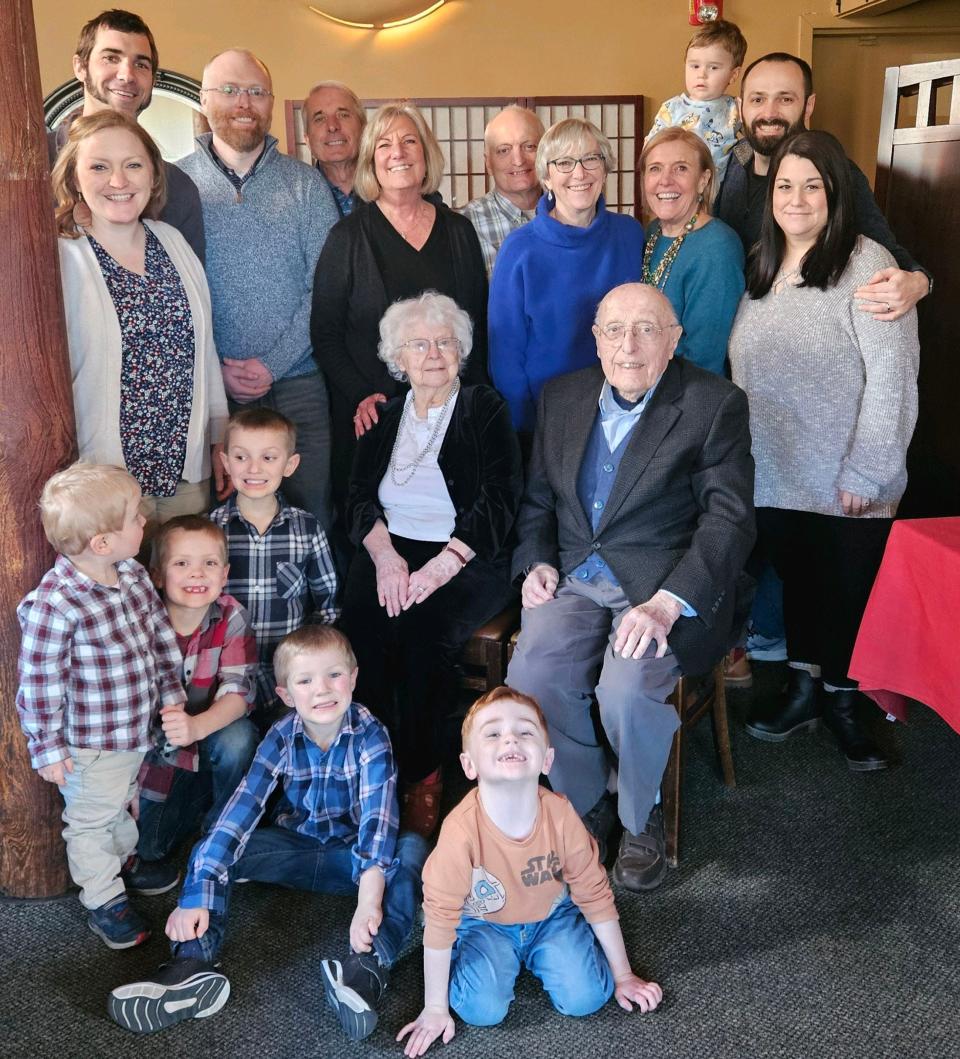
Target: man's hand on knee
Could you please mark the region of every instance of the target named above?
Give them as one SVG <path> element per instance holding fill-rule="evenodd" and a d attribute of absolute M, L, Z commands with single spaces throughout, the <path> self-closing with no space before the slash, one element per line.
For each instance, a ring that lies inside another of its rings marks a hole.
<path fill-rule="evenodd" d="M 165 930 L 168 937 L 174 942 L 185 942 L 202 937 L 209 927 L 209 910 L 202 908 L 183 908 L 179 906 L 170 913 L 167 921 Z"/>
<path fill-rule="evenodd" d="M 530 570 L 523 583 L 521 590 L 521 598 L 523 607 L 529 609 L 534 608 L 554 598 L 559 581 L 559 573 L 554 567 L 544 563 L 538 563 Z"/>
<path fill-rule="evenodd" d="M 614 652 L 624 658 L 640 659 L 645 653 L 650 643 L 655 641 L 657 645 L 656 658 L 663 658 L 668 648 L 667 638 L 682 609 L 679 601 L 665 592 L 659 590 L 651 599 L 628 610 L 621 620 L 614 645 Z"/>

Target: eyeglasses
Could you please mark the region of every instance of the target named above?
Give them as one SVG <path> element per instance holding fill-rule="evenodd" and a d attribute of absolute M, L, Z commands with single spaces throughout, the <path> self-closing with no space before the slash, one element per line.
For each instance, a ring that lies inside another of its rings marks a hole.
<path fill-rule="evenodd" d="M 641 345 L 652 346 L 665 331 L 680 325 L 674 324 L 660 327 L 648 321 L 639 321 L 631 325 L 619 322 L 612 322 L 598 328 L 606 339 L 618 347 L 622 345 L 628 332 L 632 334 L 635 340 Z"/>
<path fill-rule="evenodd" d="M 254 85 L 247 87 L 243 87 L 228 83 L 220 86 L 205 86 L 200 89 L 203 91 L 215 91 L 227 97 L 238 97 L 245 94 L 252 99 L 260 99 L 272 97 L 273 93 L 266 88 L 260 85 Z"/>
<path fill-rule="evenodd" d="M 436 340 L 421 338 L 408 340 L 401 343 L 398 348 L 407 350 L 419 356 L 426 356 L 432 344 L 441 355 L 448 355 L 459 354 L 461 347 L 460 341 L 454 337 L 444 337 Z"/>
<path fill-rule="evenodd" d="M 605 160 L 603 155 L 595 152 L 577 158 L 567 157 L 548 161 L 548 166 L 553 165 L 560 173 L 567 174 L 573 172 L 578 163 L 587 171 L 594 171 L 604 166 Z"/>

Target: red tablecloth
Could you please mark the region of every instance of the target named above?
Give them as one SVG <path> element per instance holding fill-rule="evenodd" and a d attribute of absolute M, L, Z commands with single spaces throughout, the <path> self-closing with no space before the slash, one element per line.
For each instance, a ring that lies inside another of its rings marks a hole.
<path fill-rule="evenodd" d="M 905 721 L 909 697 L 929 705 L 960 733 L 960 522 L 960 518 L 933 518 L 895 521 L 864 615 L 850 665 L 850 676 L 859 681 L 861 690 L 875 700 L 882 709 Z"/>

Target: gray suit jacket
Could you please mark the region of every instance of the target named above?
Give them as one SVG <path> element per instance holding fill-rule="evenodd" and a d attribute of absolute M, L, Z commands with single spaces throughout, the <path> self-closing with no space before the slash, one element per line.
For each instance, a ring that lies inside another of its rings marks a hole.
<path fill-rule="evenodd" d="M 737 584 L 755 538 L 753 498 L 754 476 L 746 395 L 737 386 L 684 360 L 671 360 L 630 438 L 612 492 L 595 534 L 576 492 L 579 471 L 595 418 L 604 377 L 600 364 L 550 381 L 541 394 L 527 488 L 516 528 L 520 542 L 513 559 L 514 578 L 535 562 L 548 562 L 565 575 L 596 551 L 613 570 L 632 606 L 646 601 L 662 587 L 690 603 L 699 616 L 678 619 L 668 639 L 682 669 L 689 674 L 705 672 L 728 650 L 736 607 Z"/>

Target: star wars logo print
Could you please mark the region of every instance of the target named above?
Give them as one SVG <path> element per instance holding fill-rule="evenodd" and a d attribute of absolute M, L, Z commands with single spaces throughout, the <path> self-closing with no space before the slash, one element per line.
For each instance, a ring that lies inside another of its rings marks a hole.
<path fill-rule="evenodd" d="M 560 866 L 560 860 L 554 850 L 547 855 L 536 856 L 529 859 L 527 865 L 521 872 L 521 880 L 526 887 L 534 886 L 553 881 L 562 882 L 562 872 Z"/>
<path fill-rule="evenodd" d="M 498 878 L 487 871 L 483 866 L 473 867 L 471 888 L 462 911 L 469 916 L 479 917 L 495 913 L 504 907 L 506 899 L 505 888 Z"/>

